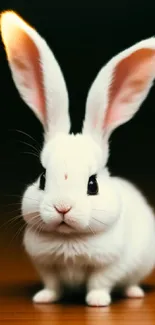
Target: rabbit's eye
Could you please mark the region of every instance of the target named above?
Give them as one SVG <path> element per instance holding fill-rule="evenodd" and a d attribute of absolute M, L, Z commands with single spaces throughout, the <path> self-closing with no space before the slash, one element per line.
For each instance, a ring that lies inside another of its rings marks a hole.
<path fill-rule="evenodd" d="M 96 177 L 96 175 L 92 175 L 89 179 L 88 183 L 87 194 L 90 195 L 97 195 L 98 193 L 98 185 Z"/>
<path fill-rule="evenodd" d="M 40 179 L 39 188 L 40 190 L 44 190 L 45 186 L 46 178 L 46 171 L 44 170 L 45 171 L 41 174 Z"/>

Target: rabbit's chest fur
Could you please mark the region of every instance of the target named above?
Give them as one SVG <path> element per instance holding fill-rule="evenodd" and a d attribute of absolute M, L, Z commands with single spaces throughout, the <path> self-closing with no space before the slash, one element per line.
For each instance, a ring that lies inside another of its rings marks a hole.
<path fill-rule="evenodd" d="M 62 266 L 62 272 L 69 270 L 69 273 L 72 269 L 75 271 L 81 269 L 89 268 L 94 267 L 103 267 L 108 264 L 119 258 L 122 252 L 122 248 L 123 246 L 120 237 L 115 238 L 115 235 L 113 235 L 113 244 L 109 245 L 110 237 L 102 234 L 94 236 L 74 236 L 70 238 L 66 238 L 53 235 L 38 235 L 34 232 L 28 229 L 27 229 L 25 233 L 24 239 L 24 243 L 26 250 L 29 254 L 33 258 L 40 263 L 44 263 L 52 266 L 52 265 L 60 267 L 59 272 Z"/>

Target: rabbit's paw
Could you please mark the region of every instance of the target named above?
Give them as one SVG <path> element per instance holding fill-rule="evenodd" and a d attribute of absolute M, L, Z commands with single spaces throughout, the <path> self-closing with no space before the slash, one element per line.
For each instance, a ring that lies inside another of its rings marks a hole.
<path fill-rule="evenodd" d="M 127 288 L 126 288 L 125 292 L 125 296 L 129 298 L 143 298 L 145 294 L 144 295 L 144 291 L 138 286 L 131 286 Z"/>
<path fill-rule="evenodd" d="M 56 291 L 47 289 L 44 289 L 40 291 L 35 294 L 33 298 L 33 302 L 36 303 L 49 303 L 56 302 L 60 297 L 58 293 Z"/>
<path fill-rule="evenodd" d="M 104 290 L 93 290 L 89 292 L 86 297 L 86 301 L 89 306 L 106 306 L 110 305 L 111 301 L 111 298 L 109 293 Z"/>

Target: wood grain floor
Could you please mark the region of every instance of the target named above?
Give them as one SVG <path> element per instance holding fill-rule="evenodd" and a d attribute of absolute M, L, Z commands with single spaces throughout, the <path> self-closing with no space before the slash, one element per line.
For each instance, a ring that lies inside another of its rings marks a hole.
<path fill-rule="evenodd" d="M 151 325 L 155 324 L 155 274 L 145 281 L 147 285 L 147 289 L 146 297 L 142 300 L 131 300 L 115 298 L 113 303 L 110 307 L 102 308 L 95 308 L 87 307 L 84 303 L 84 298 L 82 294 L 77 297 L 66 297 L 63 302 L 53 305 L 34 305 L 31 301 L 31 297 L 37 289 L 39 280 L 28 258 L 24 252 L 21 242 L 21 235 L 18 235 L 17 231 L 18 227 L 12 227 L 10 222 L 1 222 L 2 226 L 0 226 L 0 256 L 1 260 L 0 267 L 0 324 L 30 325 L 33 324 L 37 325 L 52 324 L 56 325 L 67 324 L 82 325 L 80 324 L 99 325 L 105 323 L 109 325 L 117 324 L 122 325 L 140 324 Z"/>

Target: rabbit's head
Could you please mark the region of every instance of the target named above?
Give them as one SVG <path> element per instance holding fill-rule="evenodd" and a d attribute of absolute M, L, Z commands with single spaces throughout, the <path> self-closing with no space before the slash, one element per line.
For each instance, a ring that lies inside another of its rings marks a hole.
<path fill-rule="evenodd" d="M 44 129 L 44 145 L 41 154 L 41 162 L 44 170 L 35 183 L 27 187 L 22 200 L 22 208 L 23 216 L 27 223 L 39 231 L 52 231 L 63 233 L 79 232 L 84 233 L 94 233 L 106 230 L 121 216 L 121 201 L 114 182 L 110 176 L 106 166 L 109 152 L 108 147 L 108 141 L 113 130 L 133 117 L 146 97 L 152 85 L 155 74 L 155 39 L 151 38 L 140 42 L 112 58 L 101 70 L 98 74 L 89 91 L 86 104 L 86 112 L 81 134 L 69 134 L 70 128 L 70 121 L 68 109 L 68 95 L 65 82 L 59 65 L 44 39 L 30 26 L 14 12 L 6 11 L 1 16 L 1 33 L 13 79 L 16 86 L 22 98 L 33 111 L 41 122 Z"/>

